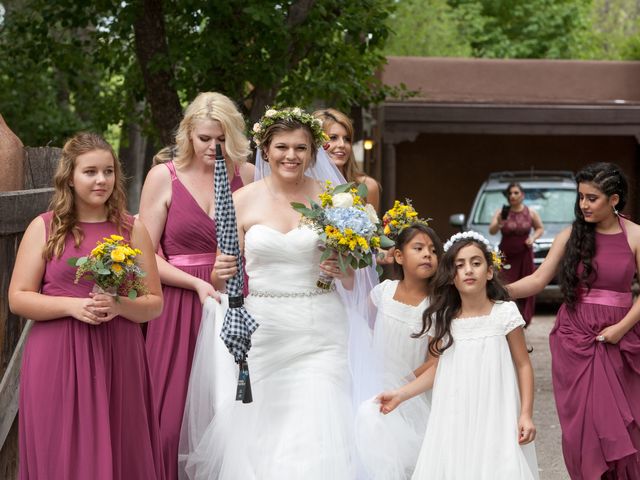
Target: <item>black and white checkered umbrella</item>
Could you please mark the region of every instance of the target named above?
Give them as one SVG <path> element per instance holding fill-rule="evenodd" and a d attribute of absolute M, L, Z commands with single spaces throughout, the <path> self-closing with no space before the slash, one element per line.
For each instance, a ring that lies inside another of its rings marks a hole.
<path fill-rule="evenodd" d="M 229 301 L 229 306 L 221 330 L 220 336 L 240 367 L 236 399 L 249 404 L 252 400 L 251 388 L 246 357 L 251 347 L 251 335 L 259 326 L 244 307 L 244 278 L 237 231 L 236 216 L 225 161 L 219 144 L 216 144 L 216 153 L 214 182 L 216 209 L 215 213 L 218 247 L 224 254 L 236 256 L 238 269 L 237 274 L 226 282 Z"/>

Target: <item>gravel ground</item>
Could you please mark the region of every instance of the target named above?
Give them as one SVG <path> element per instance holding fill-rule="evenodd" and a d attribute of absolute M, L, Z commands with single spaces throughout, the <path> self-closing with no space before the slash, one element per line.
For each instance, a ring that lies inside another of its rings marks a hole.
<path fill-rule="evenodd" d="M 551 360 L 548 342 L 548 335 L 555 321 L 555 309 L 548 308 L 543 311 L 538 310 L 526 332 L 527 341 L 534 349 L 531 356 L 535 377 L 535 388 L 534 421 L 537 428 L 536 447 L 540 476 L 540 480 L 570 480 L 564 465 L 561 446 L 561 433 L 553 396 L 551 376 Z"/>

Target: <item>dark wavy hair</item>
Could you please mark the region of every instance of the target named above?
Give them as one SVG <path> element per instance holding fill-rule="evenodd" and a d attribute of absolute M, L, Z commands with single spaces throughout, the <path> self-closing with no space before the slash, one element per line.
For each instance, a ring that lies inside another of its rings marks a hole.
<path fill-rule="evenodd" d="M 590 289 L 597 276 L 592 261 L 595 254 L 595 232 L 596 224 L 585 221 L 580 206 L 579 194 L 577 194 L 574 210 L 575 218 L 559 272 L 559 281 L 565 304 L 571 308 L 575 305 L 578 295 L 578 287 L 581 283 Z M 628 196 L 628 182 L 620 167 L 612 163 L 601 162 L 588 165 L 576 174 L 576 183 L 591 183 L 608 198 L 615 194 L 619 195 L 619 201 L 616 208 L 621 211 L 626 204 Z M 582 263 L 582 271 L 578 274 L 578 267 Z"/>
<path fill-rule="evenodd" d="M 407 244 L 419 233 L 423 233 L 429 237 L 433 243 L 435 250 L 435 255 L 439 261 L 443 254 L 443 245 L 441 240 L 437 234 L 432 228 L 420 223 L 416 223 L 401 230 L 395 242 L 395 248 L 402 251 Z M 395 276 L 400 279 L 404 279 L 404 271 L 402 265 L 398 264 L 394 258 L 393 268 Z M 431 290 L 431 288 L 435 275 L 426 280 Z"/>
<path fill-rule="evenodd" d="M 520 183 L 514 182 L 512 182 L 504 189 L 502 193 L 505 198 L 509 199 L 510 190 L 515 187 L 519 189 L 521 193 L 522 192 L 525 192 L 524 191 Z"/>
<path fill-rule="evenodd" d="M 461 297 L 454 283 L 457 271 L 455 263 L 456 256 L 461 249 L 471 244 L 475 245 L 482 251 L 485 260 L 489 266 L 493 265 L 492 255 L 485 245 L 472 238 L 464 238 L 455 242 L 444 254 L 440 262 L 434 279 L 430 305 L 423 314 L 421 331 L 412 337 L 417 338 L 422 336 L 434 327 L 433 336 L 429 343 L 429 351 L 431 355 L 439 356 L 454 343 L 451 334 L 451 324 L 454 318 L 460 313 L 461 305 Z M 486 287 L 487 296 L 492 302 L 508 300 L 509 294 L 499 279 L 497 274 L 494 270 L 493 278 L 487 282 Z"/>

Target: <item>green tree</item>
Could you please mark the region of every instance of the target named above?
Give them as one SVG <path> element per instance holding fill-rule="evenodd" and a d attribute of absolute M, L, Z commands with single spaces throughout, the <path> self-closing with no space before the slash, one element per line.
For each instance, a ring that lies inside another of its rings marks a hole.
<path fill-rule="evenodd" d="M 578 59 L 617 60 L 636 59 L 640 58 L 640 4 L 635 0 L 593 0 L 589 19 L 590 23 L 589 32 L 587 36 L 588 41 L 584 48 L 576 54 Z"/>
<path fill-rule="evenodd" d="M 7 7 L 0 29 L 0 110 L 26 144 L 58 143 L 65 136 L 79 128 L 90 128 L 105 131 L 110 124 L 140 122 L 164 143 L 168 143 L 181 115 L 181 107 L 200 91 L 218 90 L 237 100 L 250 119 L 256 119 L 268 104 L 281 103 L 308 105 L 317 100 L 323 100 L 341 108 L 381 100 L 387 91 L 373 75 L 385 60 L 381 51 L 388 34 L 387 19 L 393 7 L 393 0 L 231 0 L 212 2 L 197 0 L 134 0 L 127 2 L 112 0 L 83 1 L 79 0 L 22 0 L 2 3 Z"/>
<path fill-rule="evenodd" d="M 472 57 L 472 51 L 470 39 L 466 37 L 464 18 L 444 0 L 401 0 L 388 21 L 391 32 L 384 51 L 389 55 L 460 57 Z"/>
<path fill-rule="evenodd" d="M 479 14 L 479 19 L 471 24 L 472 31 L 467 35 L 471 42 L 474 56 L 494 58 L 571 58 L 575 49 L 581 48 L 588 23 L 590 0 L 450 0 L 450 4 L 458 10 L 465 11 L 474 16 Z"/>
<path fill-rule="evenodd" d="M 422 0 L 399 0 L 396 14 L 392 20 L 391 27 L 395 34 L 389 41 L 388 53 L 414 55 L 463 56 L 493 58 L 570 58 L 585 45 L 589 22 L 590 0 L 429 0 L 426 9 Z"/>

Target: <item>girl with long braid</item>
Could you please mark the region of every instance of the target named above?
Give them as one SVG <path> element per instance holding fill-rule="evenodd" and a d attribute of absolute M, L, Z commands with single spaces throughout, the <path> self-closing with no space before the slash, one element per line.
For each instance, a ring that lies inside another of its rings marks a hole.
<path fill-rule="evenodd" d="M 618 212 L 624 208 L 628 193 L 627 181 L 619 167 L 610 163 L 590 164 L 576 175 L 578 188 L 573 225 L 559 234 L 544 262 L 536 272 L 506 287 L 514 298 L 526 297 L 538 293 L 559 273 L 564 300 L 549 338 L 552 357 L 552 377 L 557 408 L 561 425 L 564 459 L 572 480 L 623 479 L 640 478 L 640 328 L 640 304 L 632 301 L 631 282 L 640 264 L 640 226 L 621 216 Z"/>

